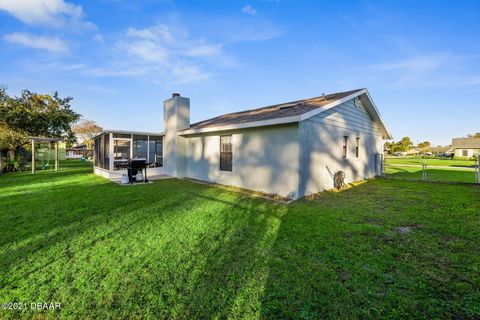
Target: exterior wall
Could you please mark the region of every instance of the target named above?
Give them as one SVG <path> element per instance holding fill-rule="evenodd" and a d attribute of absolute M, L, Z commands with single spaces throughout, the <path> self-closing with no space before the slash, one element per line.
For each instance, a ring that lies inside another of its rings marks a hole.
<path fill-rule="evenodd" d="M 468 149 L 462 148 L 464 149 L 455 149 L 455 157 L 467 157 L 469 158 L 479 154 L 479 150 L 475 149 Z M 468 154 L 467 156 L 464 156 L 463 153 L 464 150 L 467 150 Z"/>
<path fill-rule="evenodd" d="M 190 103 L 188 98 L 176 96 L 164 102 L 164 127 L 165 133 L 163 143 L 163 151 L 165 173 L 174 177 L 183 178 L 186 174 L 186 138 L 177 135 L 177 132 L 190 127 Z"/>
<path fill-rule="evenodd" d="M 219 170 L 220 148 L 220 135 L 225 135 L 230 133 L 205 134 L 187 137 L 187 177 L 194 179 L 239 187 L 269 193 L 273 193 L 283 196 L 290 196 L 296 198 L 298 185 L 298 155 L 299 151 L 298 134 L 298 124 L 291 125 L 259 128 L 250 129 L 232 132 L 233 164 L 232 172 Z"/>
<path fill-rule="evenodd" d="M 344 171 L 346 183 L 376 176 L 376 170 L 375 166 L 377 155 L 383 153 L 383 140 L 379 130 L 363 106 L 356 107 L 352 99 L 340 105 L 301 122 L 299 126 L 300 160 L 299 197 L 329 189 L 334 187 L 333 174 L 339 170 Z M 347 158 L 343 158 L 343 136 L 348 136 L 347 149 Z M 356 137 L 360 138 L 359 149 L 359 158 L 355 157 Z"/>
<path fill-rule="evenodd" d="M 94 166 L 94 174 L 102 177 L 108 179 L 110 179 L 110 172 L 107 170 L 97 167 Z"/>

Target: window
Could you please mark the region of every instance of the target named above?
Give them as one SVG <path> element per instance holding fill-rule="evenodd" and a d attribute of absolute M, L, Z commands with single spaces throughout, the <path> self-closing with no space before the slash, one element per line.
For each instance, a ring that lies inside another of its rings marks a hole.
<path fill-rule="evenodd" d="M 359 98 L 360 97 L 356 97 L 355 99 L 354 97 L 354 104 L 355 108 L 357 108 L 361 106 L 361 102 Z"/>
<path fill-rule="evenodd" d="M 220 170 L 227 171 L 232 171 L 232 137 L 233 136 L 230 135 L 226 136 L 221 136 L 220 139 Z"/>
<path fill-rule="evenodd" d="M 462 150 L 462 156 L 464 157 L 468 157 L 468 150 Z"/>
<path fill-rule="evenodd" d="M 356 148 L 355 150 L 356 158 L 360 157 L 359 156 L 359 147 L 360 139 L 358 136 L 356 139 Z"/>
<path fill-rule="evenodd" d="M 343 158 L 347 158 L 347 144 L 348 136 L 344 136 L 343 139 Z"/>

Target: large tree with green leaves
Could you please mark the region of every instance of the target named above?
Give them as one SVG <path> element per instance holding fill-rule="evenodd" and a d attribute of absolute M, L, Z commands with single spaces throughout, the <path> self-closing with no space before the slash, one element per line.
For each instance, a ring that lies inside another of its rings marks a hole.
<path fill-rule="evenodd" d="M 35 93 L 24 89 L 19 97 L 12 97 L 7 94 L 6 87 L 0 85 L 0 150 L 9 150 L 10 154 L 14 154 L 16 150 L 26 145 L 26 136 L 37 136 L 57 138 L 63 138 L 67 140 L 75 139 L 71 127 L 81 116 L 72 110 L 70 104 L 72 97 L 61 98 L 56 91 L 53 95 Z"/>
<path fill-rule="evenodd" d="M 431 145 L 429 141 L 426 141 L 419 143 L 417 147 L 423 150 L 428 150 L 430 146 Z"/>
<path fill-rule="evenodd" d="M 408 151 L 413 144 L 413 143 L 409 137 L 403 137 L 398 143 L 402 148 L 403 150 L 401 151 Z"/>

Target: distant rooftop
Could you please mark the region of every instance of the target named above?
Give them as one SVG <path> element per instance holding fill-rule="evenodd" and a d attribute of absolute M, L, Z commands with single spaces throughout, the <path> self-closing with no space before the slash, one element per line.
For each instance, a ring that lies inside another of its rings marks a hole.
<path fill-rule="evenodd" d="M 452 148 L 459 149 L 480 149 L 480 138 L 453 138 L 452 141 Z"/>

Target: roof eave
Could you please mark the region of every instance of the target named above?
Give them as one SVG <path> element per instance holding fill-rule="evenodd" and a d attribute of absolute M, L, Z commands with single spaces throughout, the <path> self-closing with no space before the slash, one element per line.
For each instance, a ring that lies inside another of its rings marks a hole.
<path fill-rule="evenodd" d="M 110 129 L 106 129 L 104 130 L 93 137 L 92 136 L 92 140 L 102 135 L 110 133 L 128 134 L 141 135 L 147 135 L 162 136 L 166 135 L 162 132 L 148 132 L 140 131 L 122 130 Z"/>
<path fill-rule="evenodd" d="M 177 135 L 186 136 L 195 134 L 215 132 L 243 129 L 258 127 L 271 126 L 298 122 L 302 119 L 300 115 L 295 115 L 297 116 L 293 116 L 257 121 L 251 122 L 238 124 L 210 127 L 202 128 L 194 129 L 196 128 L 187 129 L 183 131 L 178 132 Z"/>

